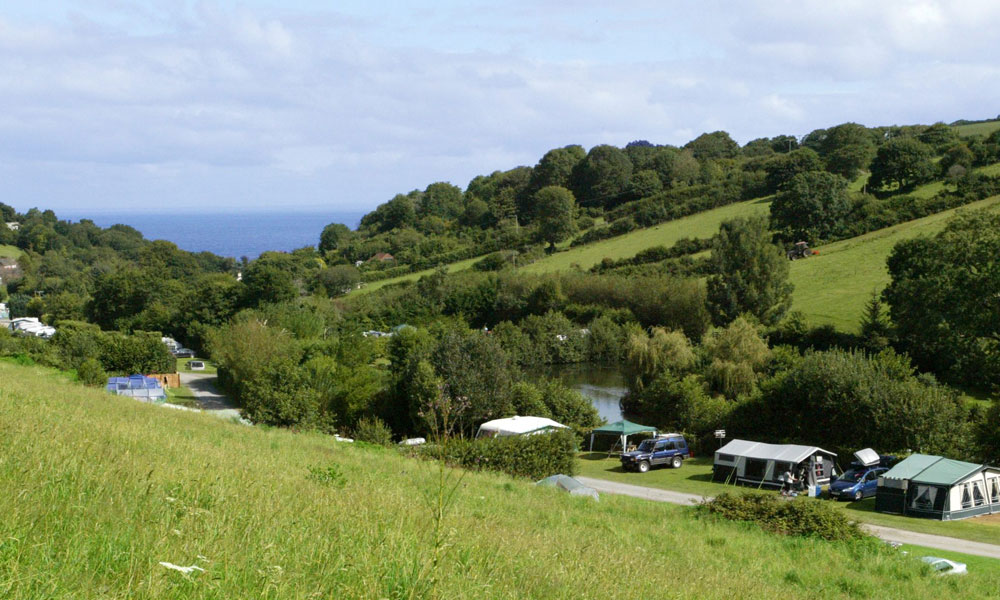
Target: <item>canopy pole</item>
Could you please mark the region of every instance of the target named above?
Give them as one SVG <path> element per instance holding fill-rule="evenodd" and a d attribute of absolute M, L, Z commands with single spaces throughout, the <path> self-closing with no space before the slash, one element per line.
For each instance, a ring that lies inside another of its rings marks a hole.
<path fill-rule="evenodd" d="M 622 436 L 621 440 L 622 446 L 622 453 L 625 453 L 627 450 L 627 444 L 626 446 L 627 438 L 627 434 L 623 433 Z"/>
<path fill-rule="evenodd" d="M 590 436 L 590 442 L 589 451 L 591 451 L 591 453 L 593 449 L 594 433 L 592 432 Z"/>

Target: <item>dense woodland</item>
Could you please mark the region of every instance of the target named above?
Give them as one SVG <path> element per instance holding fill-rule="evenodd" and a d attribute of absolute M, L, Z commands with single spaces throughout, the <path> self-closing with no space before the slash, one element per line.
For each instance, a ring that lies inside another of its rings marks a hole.
<path fill-rule="evenodd" d="M 704 133 L 681 148 L 634 141 L 623 148 L 566 146 L 546 152 L 536 164 L 476 177 L 463 189 L 445 182 L 396 196 L 363 218 L 358 230 L 330 223 L 316 245 L 287 253 L 269 252 L 252 261 L 185 252 L 168 242 L 145 240 L 131 227 L 60 221 L 52 211 L 19 213 L 2 205 L 3 221 L 20 223 L 16 231 L 0 225 L 0 242 L 20 248 L 19 272 L 3 281 L 12 316 L 39 316 L 59 329 L 51 341 L 0 334 L 0 353 L 76 371 L 84 382 L 100 383 L 106 374 L 164 370 L 172 365 L 158 337 L 169 334 L 217 361 L 222 383 L 253 422 L 387 439 L 428 432 L 428 410 L 447 402 L 460 432 L 469 433 L 484 419 L 520 414 L 547 415 L 573 426 L 579 434 L 598 424 L 597 412 L 580 395 L 555 381 L 528 381 L 523 370 L 530 365 L 590 362 L 618 365 L 628 380 L 625 414 L 642 422 L 684 431 L 704 449 L 712 430 L 725 427 L 734 435 L 775 441 L 819 442 L 833 450 L 923 451 L 979 460 L 1000 460 L 999 407 L 965 400 L 955 386 L 989 394 L 1000 381 L 1000 217 L 990 213 L 964 213 L 937 236 L 899 243 L 888 262 L 892 284 L 872 297 L 857 334 L 810 326 L 790 310 L 787 250 L 796 241 L 820 242 L 847 238 L 999 194 L 1000 179 L 975 170 L 1000 161 L 1000 129 L 987 137 L 961 137 L 948 125 L 868 128 L 849 122 L 798 138 L 788 135 L 754 140 L 741 147 L 724 132 Z M 604 262 L 590 270 L 531 276 L 516 268 L 548 254 L 738 201 L 770 197 L 770 217 L 726 221 L 714 237 L 648 249 L 629 259 Z M 474 268 L 449 275 L 441 268 L 418 280 L 357 294 L 359 284 L 479 256 Z M 934 180 L 945 183 L 935 195 L 910 195 L 914 187 Z M 367 330 L 394 331 L 390 337 L 363 337 Z"/>

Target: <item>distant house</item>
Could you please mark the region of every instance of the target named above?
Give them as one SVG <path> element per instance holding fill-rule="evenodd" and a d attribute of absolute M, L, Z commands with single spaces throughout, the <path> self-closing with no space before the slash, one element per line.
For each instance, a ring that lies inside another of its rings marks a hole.
<path fill-rule="evenodd" d="M 383 252 L 378 252 L 369 258 L 367 262 L 379 262 L 383 263 L 386 262 L 395 261 L 395 258 L 391 254 Z"/>
<path fill-rule="evenodd" d="M 14 231 L 18 231 L 20 223 L 18 222 L 6 222 L 5 224 L 8 229 Z"/>

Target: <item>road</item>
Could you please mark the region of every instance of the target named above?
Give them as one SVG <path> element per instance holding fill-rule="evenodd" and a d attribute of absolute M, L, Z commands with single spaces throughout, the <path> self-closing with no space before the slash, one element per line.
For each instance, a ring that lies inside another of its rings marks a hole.
<path fill-rule="evenodd" d="M 930 534 L 921 533 L 870 524 L 861 524 L 862 528 L 883 540 L 927 547 L 974 555 L 1000 559 L 1000 545 L 989 544 Z M 601 493 L 620 494 L 654 501 L 685 505 L 696 504 L 707 498 L 699 495 L 633 485 L 586 477 L 575 477 L 579 482 L 596 490 Z"/>
<path fill-rule="evenodd" d="M 239 410 L 227 397 L 219 392 L 215 386 L 216 378 L 214 374 L 180 372 L 181 384 L 188 387 L 196 397 L 202 410 L 213 414 L 219 417 L 228 419 L 241 417 Z"/>

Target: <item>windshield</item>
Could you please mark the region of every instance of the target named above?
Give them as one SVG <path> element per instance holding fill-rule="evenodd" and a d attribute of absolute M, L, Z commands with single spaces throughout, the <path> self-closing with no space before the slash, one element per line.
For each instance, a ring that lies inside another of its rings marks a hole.
<path fill-rule="evenodd" d="M 856 482 L 860 480 L 866 472 L 860 469 L 850 469 L 843 474 L 837 479 L 840 481 L 845 481 Z"/>
<path fill-rule="evenodd" d="M 638 448 L 639 451 L 646 452 L 652 452 L 656 441 L 652 439 L 648 439 L 641 442 Z"/>

